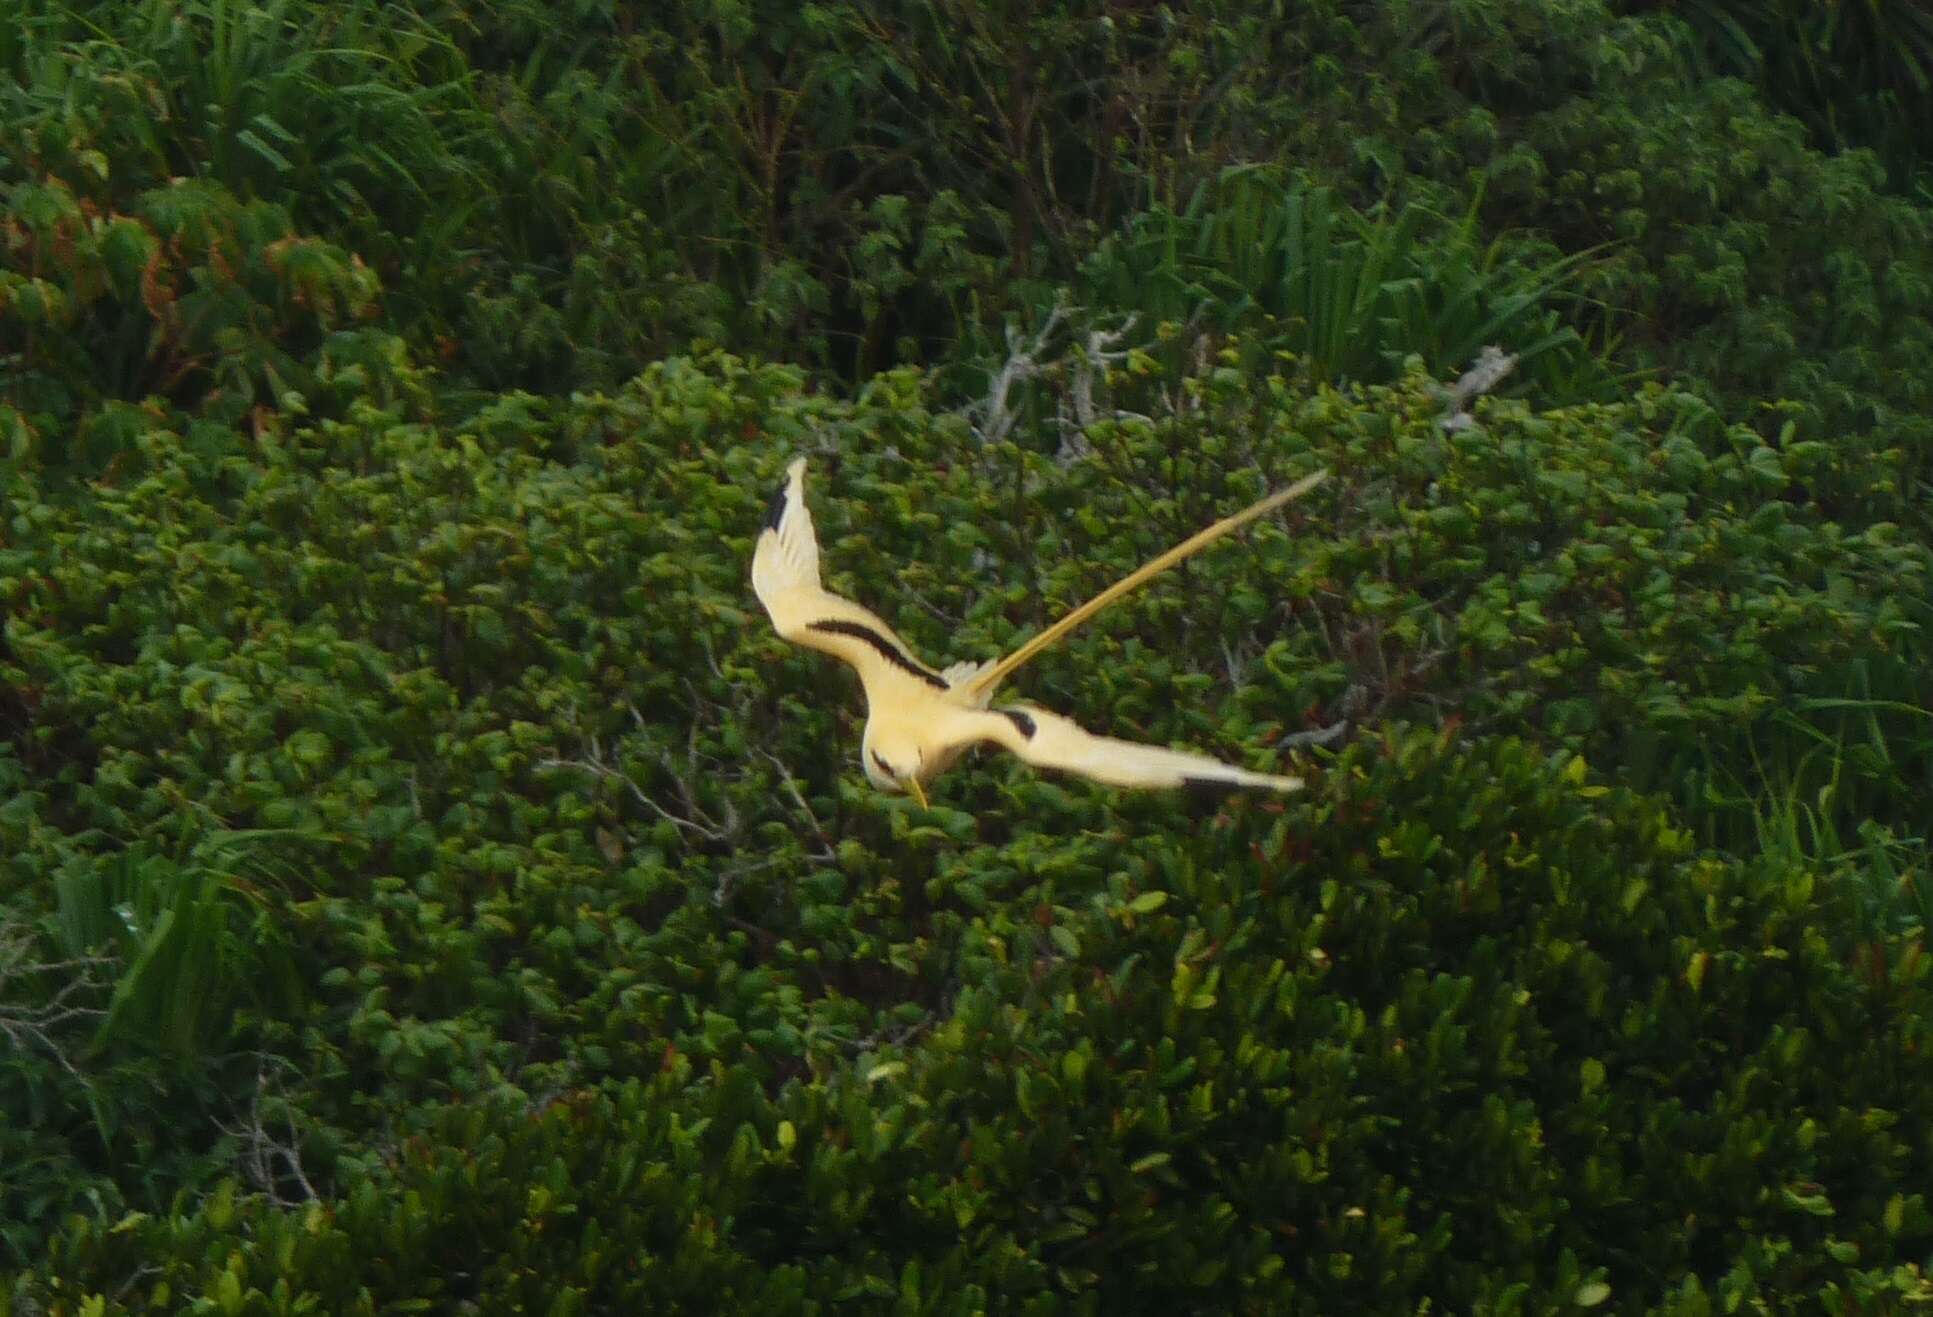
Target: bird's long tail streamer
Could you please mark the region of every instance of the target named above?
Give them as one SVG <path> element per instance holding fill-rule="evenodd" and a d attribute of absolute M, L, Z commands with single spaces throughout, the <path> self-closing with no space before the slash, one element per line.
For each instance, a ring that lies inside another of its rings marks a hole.
<path fill-rule="evenodd" d="M 996 664 L 972 679 L 965 690 L 974 697 L 990 692 L 1020 667 L 1117 599 L 1233 531 L 1299 497 L 1321 484 L 1330 472 L 1325 468 L 1269 495 L 1249 507 L 1216 522 L 1153 559 L 1069 613 Z"/>

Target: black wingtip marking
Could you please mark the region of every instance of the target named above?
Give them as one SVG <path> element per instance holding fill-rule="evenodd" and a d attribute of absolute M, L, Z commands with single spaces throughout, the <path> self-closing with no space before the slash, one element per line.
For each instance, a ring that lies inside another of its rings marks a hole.
<path fill-rule="evenodd" d="M 766 511 L 763 524 L 765 528 L 776 532 L 779 528 L 787 503 L 789 481 L 785 484 L 780 485 L 771 498 Z"/>
<path fill-rule="evenodd" d="M 1015 709 L 1001 708 L 992 711 L 1009 720 L 1025 739 L 1031 740 L 1035 736 L 1037 729 L 1034 719 L 1025 713 Z"/>
<path fill-rule="evenodd" d="M 1243 784 L 1225 779 L 1201 777 L 1185 777 L 1182 782 L 1182 786 L 1194 795 L 1211 798 L 1221 798 L 1240 792 Z"/>
<path fill-rule="evenodd" d="M 949 688 L 943 679 L 925 669 L 883 635 L 865 624 L 841 619 L 827 619 L 807 624 L 810 629 L 853 637 L 871 646 L 889 662 L 941 691 Z"/>

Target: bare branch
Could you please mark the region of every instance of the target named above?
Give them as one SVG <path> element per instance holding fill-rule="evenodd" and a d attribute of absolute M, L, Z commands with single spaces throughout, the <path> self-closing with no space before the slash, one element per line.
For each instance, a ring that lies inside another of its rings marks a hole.
<path fill-rule="evenodd" d="M 1029 337 L 1012 324 L 1006 328 L 1008 359 L 990 380 L 986 399 L 967 411 L 980 413 L 981 419 L 973 428 L 983 444 L 997 443 L 1010 435 L 1020 418 L 1009 397 L 1018 384 L 1041 374 L 1049 343 L 1067 315 L 1066 303 L 1056 303 L 1043 326 Z"/>
<path fill-rule="evenodd" d="M 795 779 L 783 762 L 775 755 L 761 747 L 759 753 L 770 762 L 780 775 L 782 783 L 823 844 L 829 855 L 833 850 L 833 843 L 801 791 Z"/>
<path fill-rule="evenodd" d="M 588 752 L 582 759 L 549 758 L 538 761 L 537 767 L 574 769 L 622 784 L 626 791 L 654 816 L 708 842 L 727 844 L 740 832 L 742 822 L 728 795 L 723 800 L 723 818 L 715 817 L 698 804 L 691 779 L 705 775 L 697 749 L 698 726 L 694 722 L 688 738 L 685 769 L 682 773 L 669 752 L 660 752 L 660 765 L 676 787 L 684 813 L 674 813 L 644 791 L 620 765 L 608 758 L 596 736 L 587 734 L 584 739 Z M 650 727 L 634 703 L 627 705 L 635 724 L 642 733 Z M 699 707 L 697 693 L 692 691 L 693 707 Z"/>
<path fill-rule="evenodd" d="M 1139 320 L 1139 313 L 1131 313 L 1120 319 L 1113 328 L 1094 327 L 1089 330 L 1084 345 L 1074 351 L 1068 398 L 1059 411 L 1062 440 L 1056 459 L 1063 466 L 1092 454 L 1092 449 L 1085 432 L 1102 417 L 1094 399 L 1096 382 L 1105 383 L 1108 369 L 1132 356 L 1132 349 L 1121 347 Z M 1121 420 L 1132 419 L 1153 424 L 1146 415 L 1115 408 L 1109 410 L 1109 419 Z"/>
<path fill-rule="evenodd" d="M 13 922 L 0 923 L 0 1033 L 20 1052 L 36 1045 L 51 1054 L 68 1074 L 86 1085 L 89 1081 L 75 1063 L 61 1034 L 79 1021 L 104 1017 L 106 1010 L 86 1004 L 90 995 L 106 987 L 105 971 L 116 962 L 108 956 L 83 956 L 53 961 L 30 961 L 34 938 L 33 933 Z M 16 979 L 36 979 L 46 975 L 63 976 L 50 998 L 32 1005 L 7 1000 L 9 985 Z"/>
<path fill-rule="evenodd" d="M 1321 728 L 1286 735 L 1277 742 L 1278 748 L 1293 749 L 1309 745 L 1330 745 L 1337 741 L 1347 732 L 1349 720 L 1345 718 Z"/>
<path fill-rule="evenodd" d="M 1455 433 L 1471 427 L 1476 423 L 1468 408 L 1475 399 L 1487 393 L 1511 373 L 1518 361 L 1518 356 L 1504 352 L 1494 344 L 1482 349 L 1475 363 L 1449 389 L 1439 389 L 1448 404 L 1448 413 L 1438 422 L 1446 432 Z"/>
<path fill-rule="evenodd" d="M 276 1206 L 284 1208 L 318 1200 L 320 1196 L 306 1175 L 301 1159 L 299 1133 L 294 1123 L 293 1108 L 270 1075 L 271 1064 L 292 1069 L 294 1064 L 285 1058 L 257 1051 L 257 1077 L 247 1113 L 233 1126 L 218 1120 L 215 1125 L 240 1144 L 238 1159 L 250 1182 Z M 262 1109 L 265 1094 L 281 1104 L 285 1136 L 272 1131 Z M 292 1179 L 301 1196 L 288 1198 L 283 1191 L 285 1182 Z"/>
<path fill-rule="evenodd" d="M 672 813 L 644 792 L 626 773 L 604 761 L 594 738 L 590 741 L 590 755 L 581 761 L 552 758 L 539 761 L 539 767 L 575 769 L 621 783 L 636 800 L 660 819 L 712 842 L 724 841 L 727 834 L 716 826 L 715 819 L 704 822 Z"/>

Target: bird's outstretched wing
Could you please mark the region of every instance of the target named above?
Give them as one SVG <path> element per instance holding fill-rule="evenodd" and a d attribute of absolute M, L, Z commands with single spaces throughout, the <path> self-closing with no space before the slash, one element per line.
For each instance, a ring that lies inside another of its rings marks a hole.
<path fill-rule="evenodd" d="M 781 638 L 833 655 L 857 669 L 871 702 L 890 692 L 905 694 L 908 683 L 936 695 L 948 690 L 948 680 L 918 659 L 884 621 L 866 608 L 822 588 L 819 570 L 819 551 L 812 520 L 804 498 L 804 457 L 789 465 L 787 481 L 773 496 L 755 551 L 752 567 L 752 587 Z"/>
<path fill-rule="evenodd" d="M 1078 774 L 1110 785 L 1134 788 L 1260 788 L 1286 792 L 1299 789 L 1304 783 L 1299 777 L 1253 772 L 1198 753 L 1128 741 L 1090 733 L 1068 718 L 1028 703 L 980 711 L 963 711 L 954 715 L 954 732 L 963 740 L 991 741 L 1035 766 Z"/>
<path fill-rule="evenodd" d="M 970 678 L 957 689 L 961 702 L 985 705 L 1001 682 L 1023 665 L 1111 603 L 1240 527 L 1308 492 L 1329 476 L 1326 467 L 1260 500 L 1249 507 L 1212 524 L 1180 544 L 1155 557 L 1084 604 L 1078 606 L 1015 651 Z"/>

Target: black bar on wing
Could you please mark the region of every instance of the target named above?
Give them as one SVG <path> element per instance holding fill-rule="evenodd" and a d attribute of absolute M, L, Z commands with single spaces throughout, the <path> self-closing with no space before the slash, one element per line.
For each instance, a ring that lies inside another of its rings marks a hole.
<path fill-rule="evenodd" d="M 999 708 L 991 711 L 1008 719 L 1025 739 L 1031 740 L 1035 736 L 1037 729 L 1034 719 L 1022 711 L 1008 708 Z"/>
<path fill-rule="evenodd" d="M 928 671 L 886 637 L 866 624 L 840 619 L 828 619 L 809 623 L 809 629 L 829 633 L 846 635 L 860 640 L 878 651 L 887 661 L 940 690 L 948 690 L 947 683 L 940 677 Z"/>

